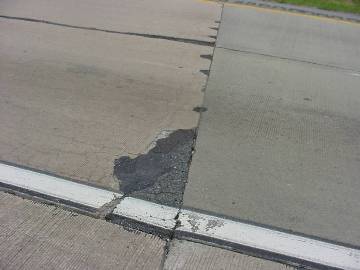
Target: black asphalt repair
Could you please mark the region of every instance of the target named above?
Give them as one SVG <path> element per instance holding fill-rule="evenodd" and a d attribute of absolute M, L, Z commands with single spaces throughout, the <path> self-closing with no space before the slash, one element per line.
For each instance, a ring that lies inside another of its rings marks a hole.
<path fill-rule="evenodd" d="M 161 204 L 177 207 L 181 206 L 183 198 L 183 194 L 187 180 L 189 168 L 191 161 L 194 144 L 196 137 L 196 129 L 188 130 L 177 130 L 171 133 L 168 137 L 160 139 L 156 142 L 156 146 L 147 153 L 140 155 L 133 159 L 128 156 L 121 157 L 114 162 L 114 174 L 120 182 L 120 189 L 124 194 Z"/>

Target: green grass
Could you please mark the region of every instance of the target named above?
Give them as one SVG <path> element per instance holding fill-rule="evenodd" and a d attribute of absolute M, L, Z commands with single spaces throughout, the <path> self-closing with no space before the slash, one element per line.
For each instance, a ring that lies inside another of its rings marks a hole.
<path fill-rule="evenodd" d="M 275 2 L 284 3 L 302 6 L 315 7 L 321 9 L 334 11 L 338 11 L 350 13 L 355 13 L 360 14 L 360 0 L 274 0 Z"/>

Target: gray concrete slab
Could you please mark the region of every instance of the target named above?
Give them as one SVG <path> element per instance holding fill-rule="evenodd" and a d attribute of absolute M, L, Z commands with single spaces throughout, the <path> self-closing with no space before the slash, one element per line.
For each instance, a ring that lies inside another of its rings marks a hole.
<path fill-rule="evenodd" d="M 295 268 L 274 262 L 261 259 L 226 250 L 191 242 L 175 240 L 171 242 L 169 251 L 164 266 L 164 270 L 181 270 L 200 269 L 212 270 L 210 269 L 219 270 L 217 269 L 228 270 L 234 269 L 243 270 L 284 270 L 286 269 L 291 270 Z"/>
<path fill-rule="evenodd" d="M 360 77 L 352 72 L 299 62 L 238 52 L 217 48 L 215 54 L 204 104 L 209 109 L 202 114 L 196 148 L 184 197 L 184 206 L 197 208 L 233 216 L 242 219 L 295 231 L 324 238 L 356 245 L 360 244 L 358 225 L 360 221 L 360 201 L 358 200 L 360 167 L 360 95 L 359 91 Z"/>
<path fill-rule="evenodd" d="M 53 0 L 2 0 L 0 3 L 0 15 L 4 15 L 38 19 L 80 26 L 103 28 L 109 30 L 163 35 L 209 41 L 215 41 L 211 36 L 216 35 L 217 31 L 210 28 L 219 26 L 215 21 L 219 20 L 221 9 L 219 4 L 211 5 L 205 4 L 199 1 L 191 0 L 147 0 L 143 1 L 135 0 L 121 0 L 123 1 L 111 0 L 101 2 L 94 0 L 79 0 L 75 2 L 70 0 L 57 1 Z"/>
<path fill-rule="evenodd" d="M 0 29 L 0 123 L 1 127 L 0 140 L 0 159 L 22 165 L 54 173 L 62 176 L 90 182 L 109 188 L 118 189 L 118 180 L 113 177 L 114 160 L 122 156 L 135 156 L 146 152 L 163 131 L 194 128 L 198 122 L 199 114 L 193 111 L 194 107 L 201 105 L 203 94 L 202 90 L 207 77 L 199 71 L 209 69 L 210 60 L 199 57 L 203 54 L 211 54 L 214 48 L 178 42 L 98 32 L 2 18 Z"/>
<path fill-rule="evenodd" d="M 221 25 L 217 43 L 219 47 L 223 47 L 233 49 L 290 58 L 299 59 L 312 62 L 343 67 L 360 71 L 360 24 L 319 17 L 248 6 L 225 4 Z"/>
<path fill-rule="evenodd" d="M 129 232 L 118 226 L 105 221 L 92 218 L 65 211 L 55 207 L 32 202 L 18 197 L 0 192 L 0 269 L 68 269 L 160 269 L 164 251 L 165 241 L 157 237 L 140 232 Z"/>

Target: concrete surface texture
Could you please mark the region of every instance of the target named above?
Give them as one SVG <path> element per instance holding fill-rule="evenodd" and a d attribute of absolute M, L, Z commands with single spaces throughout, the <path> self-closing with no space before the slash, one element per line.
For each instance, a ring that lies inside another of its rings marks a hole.
<path fill-rule="evenodd" d="M 346 24 L 340 22 L 305 18 L 294 15 L 268 12 L 261 9 L 231 8 L 225 6 L 219 36 L 218 45 L 223 47 L 216 49 L 205 98 L 205 106 L 208 110 L 202 114 L 196 148 L 184 197 L 184 205 L 232 216 L 246 220 L 358 246 L 360 242 L 358 226 L 360 222 L 360 203 L 358 198 L 360 167 L 360 96 L 359 92 L 360 78 L 358 73 L 347 68 L 356 69 L 359 65 L 360 53 L 359 49 L 360 25 Z M 306 59 L 317 64 L 297 60 Z M 330 63 L 339 67 L 328 67 Z M 264 57 L 263 53 L 273 55 Z"/>
<path fill-rule="evenodd" d="M 294 268 L 274 262 L 260 259 L 252 257 L 226 250 L 187 241 L 175 240 L 170 245 L 170 250 L 164 265 L 164 270 L 190 270 L 194 269 L 215 270 L 230 270 L 234 269 L 241 270 L 251 270 L 249 269 L 258 270 L 293 270 Z"/>
<path fill-rule="evenodd" d="M 360 28 L 358 23 L 354 23 L 319 17 L 309 16 L 296 13 L 288 13 L 275 10 L 245 6 L 225 6 L 221 23 L 222 31 L 219 32 L 217 46 L 236 50 L 245 51 L 313 62 L 325 65 L 332 65 L 355 70 L 360 71 L 360 59 L 358 56 L 360 53 Z"/>
<path fill-rule="evenodd" d="M 62 269 L 66 270 L 99 269 L 159 269 L 162 263 L 165 241 L 151 235 L 140 232 L 129 232 L 118 226 L 105 221 L 92 218 L 65 211 L 58 208 L 33 202 L 0 192 L 0 269 Z"/>
<path fill-rule="evenodd" d="M 210 61 L 201 57 L 212 53 L 212 47 L 153 38 L 136 37 L 18 20 L 1 18 L 0 41 L 1 82 L 0 95 L 0 123 L 2 130 L 0 137 L 0 160 L 51 172 L 62 176 L 91 182 L 109 188 L 118 189 L 118 180 L 113 175 L 114 160 L 122 156 L 135 156 L 148 151 L 153 142 L 163 131 L 194 128 L 198 122 L 199 114 L 193 111 L 194 107 L 201 105 L 203 96 L 202 90 L 207 78 L 200 70 L 209 70 Z M 39 1 L 1 1 L 0 13 L 12 16 L 36 17 L 68 24 L 77 24 L 126 31 L 135 31 L 209 40 L 207 36 L 217 32 L 210 27 L 216 27 L 220 14 L 220 5 L 201 5 L 195 1 L 182 1 L 176 4 L 160 1 L 158 13 L 149 11 L 154 2 L 127 2 L 109 1 L 100 8 L 96 1 L 59 2 Z M 133 24 L 130 19 L 139 21 Z M 143 3 L 146 7 L 139 8 Z M 173 18 L 168 24 L 169 17 Z"/>
<path fill-rule="evenodd" d="M 75 2 L 70 0 L 59 1 L 53 0 L 49 1 L 45 0 L 4 0 L 0 2 L 0 15 L 5 15 L 18 17 L 33 18 L 81 26 L 101 28 L 109 30 L 142 33 L 155 34 L 201 40 L 213 41 L 212 35 L 216 35 L 216 30 L 209 27 L 216 27 L 215 21 L 220 19 L 220 10 L 219 5 L 207 5 L 200 2 L 202 1 L 186 0 L 157 0 L 153 1 L 147 0 L 143 1 L 121 0 L 123 1 L 111 0 L 101 2 L 94 0 L 79 0 Z"/>

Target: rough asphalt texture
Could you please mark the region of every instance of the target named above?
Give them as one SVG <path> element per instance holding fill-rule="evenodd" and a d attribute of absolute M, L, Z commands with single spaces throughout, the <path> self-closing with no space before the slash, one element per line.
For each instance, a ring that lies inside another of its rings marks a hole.
<path fill-rule="evenodd" d="M 148 153 L 140 155 L 135 158 L 127 156 L 121 157 L 114 162 L 114 174 L 120 181 L 120 189 L 124 194 L 129 195 L 159 203 L 177 207 L 181 206 L 183 193 L 187 179 L 196 133 L 192 128 L 191 130 L 178 130 L 171 133 L 168 137 L 157 140 L 155 147 L 151 149 Z"/>

